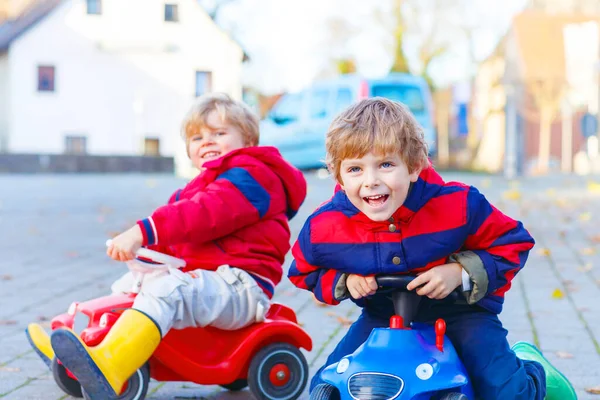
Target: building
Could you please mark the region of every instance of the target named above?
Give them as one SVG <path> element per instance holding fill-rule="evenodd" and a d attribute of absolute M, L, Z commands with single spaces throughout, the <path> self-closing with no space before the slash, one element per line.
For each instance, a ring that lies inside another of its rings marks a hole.
<path fill-rule="evenodd" d="M 598 91 L 597 74 L 599 18 L 594 14 L 549 13 L 532 10 L 527 10 L 514 18 L 508 32 L 502 39 L 494 51 L 479 67 L 475 81 L 474 102 L 480 134 L 478 148 L 472 164 L 475 168 L 495 172 L 511 169 L 510 176 L 513 172 L 530 173 L 544 173 L 550 170 L 572 171 L 574 155 L 585 150 L 585 138 L 581 131 L 581 118 L 585 112 L 595 113 L 594 106 L 597 102 Z"/>
<path fill-rule="evenodd" d="M 197 96 L 208 91 L 224 91 L 236 98 L 242 97 L 241 70 L 245 55 L 241 47 L 217 26 L 195 0 L 49 0 L 21 1 L 22 9 L 8 7 L 7 18 L 0 26 L 0 152 L 10 153 L 174 156 L 179 174 L 190 175 L 190 164 L 179 134 L 182 119 Z"/>

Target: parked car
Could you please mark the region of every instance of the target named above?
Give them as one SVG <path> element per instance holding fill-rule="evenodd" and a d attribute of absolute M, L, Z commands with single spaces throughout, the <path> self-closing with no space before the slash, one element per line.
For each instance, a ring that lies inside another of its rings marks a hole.
<path fill-rule="evenodd" d="M 300 92 L 284 94 L 274 106 L 271 111 L 261 123 L 261 144 L 274 146 L 278 148 L 286 159 L 298 168 L 307 169 L 324 167 L 325 153 L 325 134 L 333 118 L 351 104 L 361 99 L 378 96 L 401 102 L 408 106 L 424 129 L 426 139 L 429 145 L 430 155 L 436 152 L 436 135 L 433 123 L 433 108 L 430 90 L 426 82 L 423 78 L 407 74 L 394 73 L 380 79 L 366 79 L 356 75 L 344 75 L 338 78 L 319 82 Z"/>

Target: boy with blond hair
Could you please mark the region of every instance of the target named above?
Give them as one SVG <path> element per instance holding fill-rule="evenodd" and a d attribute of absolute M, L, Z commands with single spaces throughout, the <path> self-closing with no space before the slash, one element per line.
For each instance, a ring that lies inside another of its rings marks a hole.
<path fill-rule="evenodd" d="M 406 288 L 422 296 L 415 321 L 432 323 L 438 318 L 445 318 L 449 337 L 466 367 L 478 398 L 489 400 L 500 399 L 575 399 L 576 395 L 568 380 L 548 362 L 534 346 L 521 342 L 510 348 L 506 338 L 507 333 L 498 318 L 507 291 L 515 274 L 523 267 L 534 241 L 522 225 L 494 208 L 476 188 L 455 182 L 445 183 L 429 162 L 422 130 L 405 105 L 382 98 L 371 98 L 359 102 L 341 113 L 331 124 L 326 139 L 327 163 L 338 184 L 335 195 L 308 218 L 292 250 L 295 259 L 289 271 L 289 277 L 296 286 L 312 291 L 318 300 L 334 306 L 348 297 L 362 309 L 361 314 L 311 381 L 311 391 L 322 382 L 320 371 L 358 349 L 375 327 L 386 327 L 394 312 L 391 300 L 384 294 L 377 294 L 375 275 L 401 273 L 418 275 Z M 455 303 L 435 301 L 446 297 L 457 288 L 462 291 L 465 301 Z"/>
<path fill-rule="evenodd" d="M 119 261 L 130 261 L 141 246 L 147 246 L 185 260 L 187 264 L 183 270 L 173 270 L 168 274 L 145 282 L 131 309 L 124 311 L 101 344 L 88 348 L 73 331 L 65 329 L 53 331 L 51 343 L 57 357 L 66 368 L 73 373 L 91 399 L 115 398 L 129 377 L 148 360 L 164 336 L 172 329 L 211 326 L 227 330 L 236 330 L 264 319 L 276 284 L 281 280 L 284 257 L 289 250 L 290 233 L 288 222 L 298 210 L 306 195 L 306 183 L 302 173 L 284 160 L 276 149 L 271 147 L 258 147 L 259 135 L 257 117 L 243 104 L 223 94 L 210 94 L 199 99 L 183 123 L 183 133 L 189 157 L 201 173 L 184 187 L 173 194 L 168 203 L 113 239 L 107 251 L 109 257 Z"/>

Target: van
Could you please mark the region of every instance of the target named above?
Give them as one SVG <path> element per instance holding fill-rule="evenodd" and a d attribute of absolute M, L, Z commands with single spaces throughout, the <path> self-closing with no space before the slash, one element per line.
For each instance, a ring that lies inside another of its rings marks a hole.
<path fill-rule="evenodd" d="M 317 82 L 309 88 L 296 93 L 288 93 L 281 97 L 260 125 L 260 144 L 278 147 L 284 158 L 297 167 L 302 169 L 323 168 L 325 156 L 325 135 L 333 118 L 350 105 L 361 99 L 378 96 L 401 102 L 409 108 L 425 131 L 425 138 L 429 146 L 430 155 L 434 155 L 436 148 L 436 135 L 433 123 L 433 108 L 431 95 L 428 85 L 423 78 L 408 74 L 394 73 L 380 79 L 366 79 L 356 75 L 343 75 L 338 78 Z"/>

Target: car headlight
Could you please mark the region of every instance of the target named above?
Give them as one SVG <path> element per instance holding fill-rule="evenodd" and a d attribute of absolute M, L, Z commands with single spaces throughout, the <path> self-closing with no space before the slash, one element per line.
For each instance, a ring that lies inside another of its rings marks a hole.
<path fill-rule="evenodd" d="M 430 379 L 433 375 L 434 371 L 434 369 L 432 365 L 428 363 L 423 363 L 419 365 L 418 365 L 415 371 L 417 377 L 422 380 L 426 380 Z"/>
<path fill-rule="evenodd" d="M 348 358 L 344 358 L 339 361 L 339 362 L 336 369 L 336 372 L 340 374 L 344 373 L 348 368 L 350 364 L 350 360 Z"/>
<path fill-rule="evenodd" d="M 76 315 L 78 304 L 77 302 L 73 302 L 69 307 L 67 313 L 72 316 Z"/>

